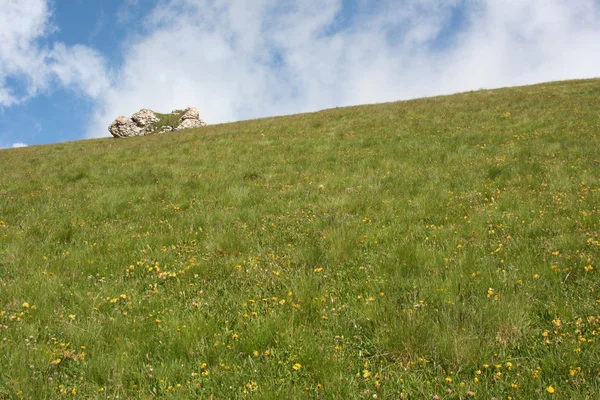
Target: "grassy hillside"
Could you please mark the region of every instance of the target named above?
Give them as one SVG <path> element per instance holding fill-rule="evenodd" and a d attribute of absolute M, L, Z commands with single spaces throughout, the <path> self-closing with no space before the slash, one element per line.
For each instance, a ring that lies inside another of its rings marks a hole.
<path fill-rule="evenodd" d="M 600 79 L 554 83 L 376 105 L 333 109 L 315 113 L 240 122 L 151 137 L 93 140 L 0 151 L 0 398 L 86 398 L 425 399 L 493 399 L 596 399 L 600 384 Z"/>

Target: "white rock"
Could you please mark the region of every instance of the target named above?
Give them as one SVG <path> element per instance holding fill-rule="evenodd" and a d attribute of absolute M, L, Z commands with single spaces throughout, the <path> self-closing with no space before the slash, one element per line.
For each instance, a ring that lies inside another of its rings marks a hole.
<path fill-rule="evenodd" d="M 196 107 L 191 107 L 184 110 L 174 110 L 172 114 L 181 115 L 176 126 L 165 125 L 157 132 L 157 124 L 160 120 L 152 110 L 147 109 L 143 109 L 133 114 L 131 118 L 121 116 L 114 120 L 109 127 L 110 133 L 115 137 L 122 137 L 139 136 L 155 134 L 161 134 L 166 132 L 206 126 L 206 122 L 200 119 L 198 111 Z"/>
<path fill-rule="evenodd" d="M 206 126 L 206 122 L 200 119 L 184 119 L 175 129 L 174 127 L 174 131 L 178 131 L 180 130 L 194 128 Z"/>
<path fill-rule="evenodd" d="M 115 137 L 125 137 L 138 136 L 142 133 L 143 129 L 137 126 L 137 125 L 132 119 L 122 116 L 121 116 L 114 120 L 108 128 L 111 134 Z"/>
<path fill-rule="evenodd" d="M 188 119 L 199 120 L 199 113 L 196 107 L 191 107 L 186 109 L 180 119 L 180 121 L 183 121 Z"/>
<path fill-rule="evenodd" d="M 148 109 L 142 109 L 136 113 L 132 115 L 131 119 L 140 127 L 144 127 L 159 121 L 154 112 Z"/>

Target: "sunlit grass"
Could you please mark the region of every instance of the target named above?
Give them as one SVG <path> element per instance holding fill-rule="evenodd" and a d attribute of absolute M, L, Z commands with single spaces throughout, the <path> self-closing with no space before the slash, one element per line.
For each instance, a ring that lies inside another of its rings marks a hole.
<path fill-rule="evenodd" d="M 600 249 L 600 146 L 600 80 L 584 80 L 487 91 L 219 125 L 149 137 L 93 140 L 0 151 L 0 398 L 287 398 L 492 399 L 594 399 L 600 391 L 600 287 L 597 274 Z"/>

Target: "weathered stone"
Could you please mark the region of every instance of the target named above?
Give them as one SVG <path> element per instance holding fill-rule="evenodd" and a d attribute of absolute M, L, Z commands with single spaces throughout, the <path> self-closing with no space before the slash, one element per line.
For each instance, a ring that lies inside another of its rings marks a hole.
<path fill-rule="evenodd" d="M 199 120 L 199 113 L 196 107 L 191 107 L 187 109 L 186 109 L 180 119 L 180 121 L 182 121 L 190 119 L 195 120 Z"/>
<path fill-rule="evenodd" d="M 206 126 L 206 122 L 200 119 L 184 119 L 175 129 L 174 127 L 174 131 L 178 131 L 180 130 L 194 128 Z"/>
<path fill-rule="evenodd" d="M 144 127 L 159 121 L 154 112 L 148 109 L 143 109 L 132 115 L 131 119 L 140 127 Z"/>
<path fill-rule="evenodd" d="M 109 127 L 109 132 L 115 137 L 124 137 L 139 136 L 142 131 L 142 128 L 138 127 L 136 123 L 131 119 L 123 116 L 119 116 Z"/>
<path fill-rule="evenodd" d="M 122 116 L 117 118 L 109 127 L 110 133 L 115 137 L 122 137 L 139 136 L 155 134 L 161 134 L 167 132 L 199 127 L 206 126 L 206 122 L 200 119 L 198 111 L 196 107 L 191 107 L 184 110 L 173 110 L 171 114 L 179 116 L 178 122 L 175 126 L 167 125 L 160 126 L 160 119 L 153 110 L 143 109 L 134 114 L 129 118 Z"/>

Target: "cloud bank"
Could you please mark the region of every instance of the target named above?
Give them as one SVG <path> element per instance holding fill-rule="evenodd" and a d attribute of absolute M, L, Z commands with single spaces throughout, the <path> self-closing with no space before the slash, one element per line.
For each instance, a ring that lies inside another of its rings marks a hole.
<path fill-rule="evenodd" d="M 144 106 L 164 111 L 197 104 L 203 117 L 211 123 L 315 110 L 338 106 L 389 101 L 462 91 L 576 78 L 600 76 L 600 8 L 594 0 L 509 0 L 505 1 L 433 0 L 381 1 L 374 7 L 373 2 L 357 1 L 351 6 L 340 0 L 307 0 L 284 6 L 277 0 L 234 0 L 219 5 L 207 0 L 171 0 L 156 7 L 147 18 L 147 32 L 125 45 L 127 56 L 112 86 L 100 98 L 98 110 L 88 132 L 89 137 L 106 135 L 106 125 L 118 114 L 129 114 Z"/>
<path fill-rule="evenodd" d="M 71 89 L 95 100 L 110 85 L 103 57 L 93 49 L 81 45 L 67 46 L 63 43 L 43 44 L 43 39 L 57 28 L 51 24 L 51 11 L 46 0 L 0 0 L 0 17 L 2 22 L 0 26 L 0 109 L 22 103 L 35 96 L 51 90 L 57 86 Z"/>
<path fill-rule="evenodd" d="M 117 115 L 129 115 L 141 108 L 149 108 L 164 112 L 193 105 L 199 108 L 203 119 L 213 123 L 309 111 L 338 106 L 390 101 L 477 89 L 535 83 L 552 80 L 595 77 L 600 75 L 600 4 L 594 0 L 403 0 L 383 0 L 376 2 L 361 0 L 305 0 L 297 2 L 283 2 L 275 0 L 232 0 L 225 2 L 202 0 L 162 0 L 150 10 L 141 24 L 121 44 L 124 62 L 109 69 L 102 55 L 86 46 L 55 43 L 42 45 L 42 39 L 52 31 L 49 8 L 44 0 L 0 0 L 0 9 L 8 10 L 10 24 L 0 27 L 0 107 L 18 103 L 54 87 L 66 87 L 91 99 L 95 107 L 85 137 L 108 136 L 107 126 Z M 10 79 L 20 79 L 21 93 L 10 89 Z"/>

